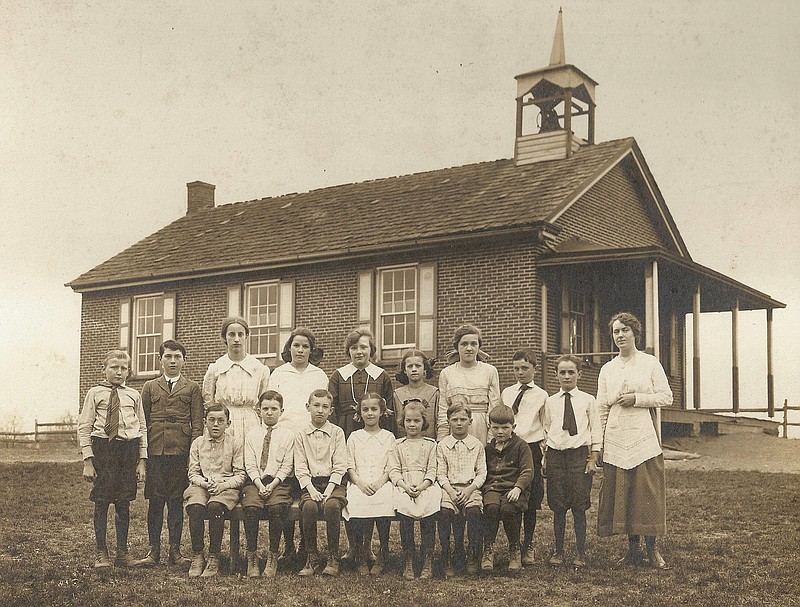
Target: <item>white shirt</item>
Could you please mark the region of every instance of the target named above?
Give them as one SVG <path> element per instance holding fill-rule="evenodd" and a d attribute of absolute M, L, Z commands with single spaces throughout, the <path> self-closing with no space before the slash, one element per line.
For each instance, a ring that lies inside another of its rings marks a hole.
<path fill-rule="evenodd" d="M 530 444 L 542 441 L 544 437 L 544 432 L 541 421 L 541 410 L 549 396 L 546 391 L 531 382 L 527 384 L 531 388 L 524 392 L 518 412 L 515 416 L 515 422 L 516 426 L 514 431 L 521 439 Z M 511 409 L 519 393 L 522 384 L 518 382 L 502 390 L 501 396 L 503 403 Z"/>
<path fill-rule="evenodd" d="M 315 389 L 328 389 L 328 378 L 324 371 L 315 365 L 309 364 L 302 372 L 298 370 L 290 363 L 285 363 L 274 370 L 268 379 L 268 388 L 279 392 L 284 400 L 284 409 L 277 425 L 295 431 L 300 431 L 310 423 L 310 416 L 306 408 L 309 396 Z"/>
<path fill-rule="evenodd" d="M 563 430 L 563 424 L 565 404 L 565 392 L 561 390 L 547 399 L 543 413 L 543 423 L 547 447 L 561 451 L 580 447 L 584 445 L 590 446 L 590 450 L 599 451 L 602 445 L 602 434 L 598 408 L 594 397 L 589 394 L 575 388 L 569 391 L 578 433 L 572 437 L 567 430 Z"/>
<path fill-rule="evenodd" d="M 269 454 L 266 468 L 261 469 L 260 465 L 267 426 L 263 424 L 251 430 L 246 437 L 244 459 L 246 473 L 251 480 L 258 478 L 264 479 L 267 475 L 278 479 L 282 482 L 292 475 L 295 436 L 295 432 L 287 428 L 283 428 L 278 425 L 273 427 L 270 439 Z"/>

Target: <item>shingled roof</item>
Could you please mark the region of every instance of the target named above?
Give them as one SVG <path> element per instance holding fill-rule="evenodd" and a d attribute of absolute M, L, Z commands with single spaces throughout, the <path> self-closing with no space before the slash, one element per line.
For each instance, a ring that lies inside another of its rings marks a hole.
<path fill-rule="evenodd" d="M 442 238 L 532 226 L 543 221 L 589 183 L 621 159 L 635 144 L 632 137 L 579 148 L 570 158 L 520 166 L 508 159 L 330 187 L 302 193 L 222 205 L 184 216 L 66 284 L 78 291 L 219 272 L 334 258 L 343 253 L 361 251 L 385 251 L 395 247 Z M 302 254 L 287 253 L 287 243 L 304 242 Z M 168 271 L 159 263 L 172 254 Z"/>

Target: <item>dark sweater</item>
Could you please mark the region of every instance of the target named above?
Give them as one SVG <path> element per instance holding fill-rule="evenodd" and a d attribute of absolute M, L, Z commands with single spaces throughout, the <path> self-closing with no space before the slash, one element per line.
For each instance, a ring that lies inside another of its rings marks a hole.
<path fill-rule="evenodd" d="M 518 486 L 523 494 L 527 494 L 533 479 L 533 461 L 529 445 L 515 434 L 512 434 L 511 438 L 501 453 L 495 448 L 495 438 L 485 447 L 487 466 L 487 478 L 483 488 L 483 492 L 492 491 L 506 492 Z"/>

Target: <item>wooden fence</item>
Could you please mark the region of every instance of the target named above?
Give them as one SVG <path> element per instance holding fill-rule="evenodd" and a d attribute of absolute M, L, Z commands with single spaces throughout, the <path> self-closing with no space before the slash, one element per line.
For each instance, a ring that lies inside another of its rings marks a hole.
<path fill-rule="evenodd" d="M 54 423 L 40 423 L 36 418 L 33 432 L 0 432 L 0 441 L 7 446 L 14 447 L 17 442 L 27 444 L 33 443 L 38 448 L 41 442 L 46 441 L 59 440 L 63 441 L 76 442 L 76 424 Z"/>

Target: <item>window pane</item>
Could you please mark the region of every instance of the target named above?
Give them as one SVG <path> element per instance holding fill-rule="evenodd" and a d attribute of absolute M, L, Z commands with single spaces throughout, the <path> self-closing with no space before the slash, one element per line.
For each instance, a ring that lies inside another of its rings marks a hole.
<path fill-rule="evenodd" d="M 249 352 L 255 356 L 263 358 L 277 355 L 277 327 L 279 315 L 279 287 L 277 283 L 257 284 L 247 286 L 246 295 L 246 317 L 250 325 L 251 331 L 249 342 Z"/>
<path fill-rule="evenodd" d="M 135 331 L 133 342 L 134 348 L 133 358 L 136 363 L 135 373 L 148 373 L 157 372 L 160 367 L 158 359 L 158 345 L 162 342 L 163 319 L 163 295 L 136 298 L 134 306 L 134 320 L 133 324 Z"/>

